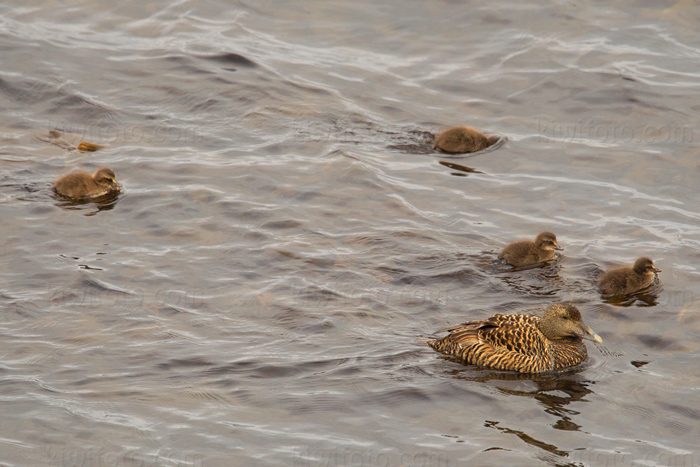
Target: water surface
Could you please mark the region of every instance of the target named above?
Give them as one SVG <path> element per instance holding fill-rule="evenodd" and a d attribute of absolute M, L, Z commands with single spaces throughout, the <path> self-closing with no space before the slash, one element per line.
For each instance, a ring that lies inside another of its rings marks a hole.
<path fill-rule="evenodd" d="M 2 300 L 0 383 L 4 422 L 0 434 L 2 465 L 423 465 L 697 465 L 699 432 L 700 272 L 698 115 L 699 7 L 680 2 L 610 3 L 534 2 L 277 2 L 86 2 L 10 2 L 1 7 L 3 68 L 0 74 L 0 201 L 4 246 L 0 258 L 0 296 Z M 436 330 L 462 321 L 545 306 L 557 300 L 573 300 L 605 344 L 590 345 L 587 363 L 562 375 L 524 376 L 472 367 L 435 353 L 423 343 Z M 51 195 L 51 182 L 69 170 L 111 166 L 125 190 L 112 202 L 63 205 Z M 621 303 L 602 299 L 594 284 L 602 270 L 648 255 L 663 269 L 659 288 Z M 511 271 L 492 262 L 508 241 L 535 236 L 541 230 L 553 230 L 566 250 L 559 262 L 523 271 Z M 447 157 L 430 150 L 430 135 L 454 124 L 467 124 L 508 139 L 499 148 L 466 157 Z M 108 146 L 93 153 L 73 149 L 82 141 Z"/>

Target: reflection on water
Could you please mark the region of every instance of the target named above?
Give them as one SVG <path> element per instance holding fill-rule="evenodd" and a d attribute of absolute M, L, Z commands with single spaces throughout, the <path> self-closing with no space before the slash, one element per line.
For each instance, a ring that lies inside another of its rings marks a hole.
<path fill-rule="evenodd" d="M 609 304 L 621 307 L 628 307 L 634 305 L 641 307 L 652 307 L 659 304 L 658 300 L 663 290 L 663 285 L 659 283 L 658 276 L 654 285 L 652 285 L 639 292 L 630 295 L 604 296 L 603 301 Z"/>
<path fill-rule="evenodd" d="M 88 199 L 75 200 L 73 199 L 68 199 L 58 195 L 52 195 L 57 201 L 55 205 L 67 210 L 88 211 L 82 215 L 89 216 L 93 216 L 100 212 L 112 210 L 116 206 L 120 193 L 121 192 L 112 192 L 101 196 Z"/>
<path fill-rule="evenodd" d="M 569 453 L 559 450 L 556 446 L 543 442 L 532 437 L 521 431 L 500 426 L 500 422 L 496 421 L 487 421 L 483 425 L 488 428 L 493 428 L 505 434 L 511 434 L 516 436 L 526 443 L 537 448 L 561 457 L 567 457 Z"/>
<path fill-rule="evenodd" d="M 587 396 L 595 393 L 589 388 L 594 382 L 582 378 L 578 372 L 582 371 L 585 366 L 554 375 L 533 375 L 509 373 L 478 367 L 467 370 L 454 370 L 447 373 L 456 378 L 463 380 L 487 384 L 508 395 L 536 401 L 538 406 L 544 407 L 544 412 L 558 418 L 552 425 L 554 429 L 566 431 L 580 431 L 582 425 L 576 424 L 576 418 L 581 412 L 567 407 L 573 402 L 588 402 Z M 571 452 L 563 450 L 557 446 L 537 439 L 538 435 L 520 430 L 515 430 L 505 427 L 502 422 L 494 420 L 485 420 L 484 426 L 495 429 L 503 433 L 517 436 L 522 441 L 539 449 L 560 457 L 568 457 Z M 519 410 L 528 410 L 526 407 Z"/>

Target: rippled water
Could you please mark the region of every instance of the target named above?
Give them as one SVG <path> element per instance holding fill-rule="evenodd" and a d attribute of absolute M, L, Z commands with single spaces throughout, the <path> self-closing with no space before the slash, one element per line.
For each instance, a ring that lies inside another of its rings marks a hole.
<path fill-rule="evenodd" d="M 606 3 L 537 2 L 267 2 L 110 2 L 86 0 L 81 2 L 6 2 L 0 8 L 0 115 L 0 207 L 4 244 L 0 265 L 1 324 L 0 393 L 4 418 L 0 434 L 1 465 L 411 465 L 697 465 L 700 332 L 700 200 L 699 7 L 685 2 Z M 605 344 L 588 346 L 590 358 L 583 366 L 562 374 L 535 377 L 475 368 L 437 354 L 423 343 L 449 324 L 548 305 L 557 300 L 573 300 Z M 600 271 L 647 254 L 663 269 L 660 287 L 623 303 L 603 300 L 594 285 Z M 51 195 L 52 180 L 76 168 L 92 170 L 103 165 L 114 169 L 125 191 L 112 202 L 65 205 Z M 559 263 L 512 272 L 492 263 L 504 243 L 552 229 L 567 250 Z M 468 124 L 508 138 L 500 147 L 467 157 L 445 157 L 430 150 L 431 133 L 454 124 Z M 94 153 L 73 150 L 82 140 L 108 146 Z"/>

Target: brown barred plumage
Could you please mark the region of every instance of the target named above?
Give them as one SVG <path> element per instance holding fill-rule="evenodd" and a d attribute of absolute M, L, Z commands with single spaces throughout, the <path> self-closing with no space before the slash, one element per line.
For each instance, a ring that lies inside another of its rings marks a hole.
<path fill-rule="evenodd" d="M 509 370 L 524 373 L 538 373 L 561 370 L 579 364 L 587 358 L 587 350 L 581 338 L 602 342 L 601 338 L 592 331 L 582 320 L 579 310 L 570 303 L 558 303 L 548 307 L 542 318 L 526 315 L 494 315 L 485 320 L 468 322 L 441 330 L 450 332 L 446 337 L 429 341 L 428 345 L 439 352 L 461 358 L 467 363 L 502 370 Z"/>

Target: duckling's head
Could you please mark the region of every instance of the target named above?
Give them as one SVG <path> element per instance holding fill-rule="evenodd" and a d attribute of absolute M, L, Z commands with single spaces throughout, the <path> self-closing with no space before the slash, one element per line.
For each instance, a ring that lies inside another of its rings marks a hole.
<path fill-rule="evenodd" d="M 645 275 L 654 274 L 663 271 L 656 267 L 654 263 L 650 258 L 646 257 L 642 257 L 638 259 L 634 264 L 633 269 L 636 273 Z"/>
<path fill-rule="evenodd" d="M 120 187 L 116 180 L 116 175 L 111 169 L 107 168 L 99 168 L 93 175 L 93 179 L 96 184 L 107 189 L 118 191 L 120 190 Z"/>
<path fill-rule="evenodd" d="M 492 146 L 500 140 L 500 137 L 496 135 L 488 135 L 487 137 L 486 135 L 487 147 L 488 147 Z"/>
<path fill-rule="evenodd" d="M 545 231 L 538 234 L 535 240 L 535 245 L 539 248 L 545 250 L 563 250 L 564 248 L 560 247 L 557 241 L 555 233 Z"/>
<path fill-rule="evenodd" d="M 547 308 L 540 322 L 539 327 L 540 331 L 550 340 L 559 340 L 574 337 L 578 337 L 602 344 L 602 339 L 589 327 L 583 321 L 580 312 L 572 303 L 557 303 Z"/>

